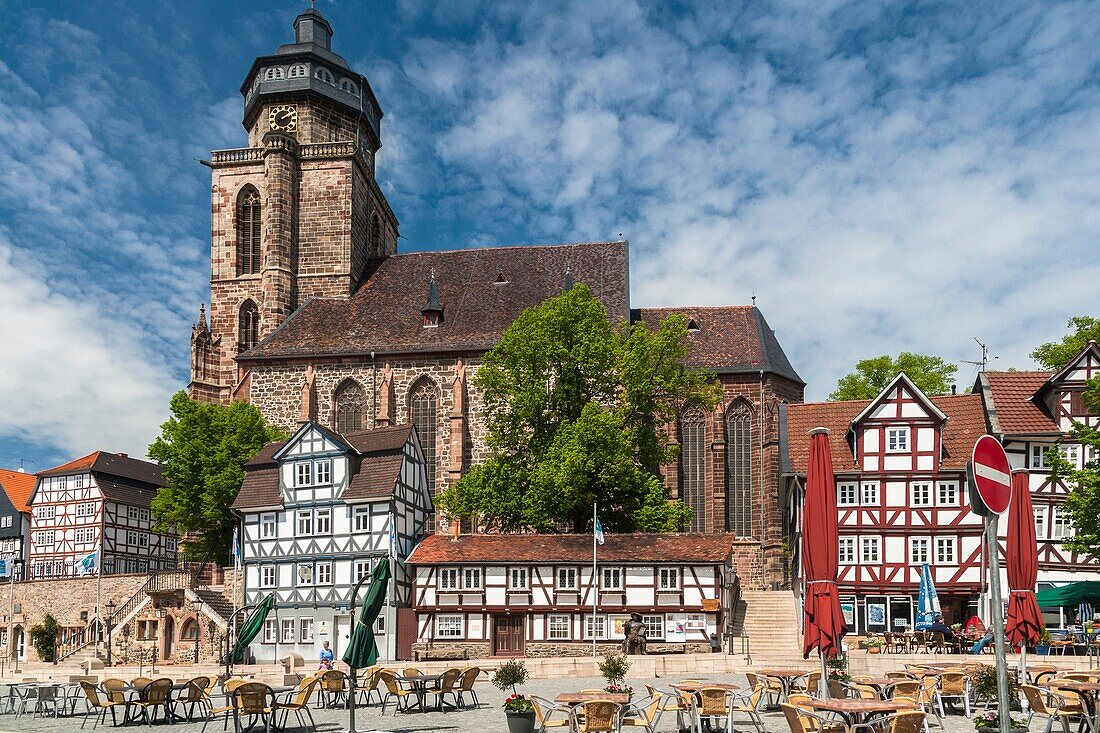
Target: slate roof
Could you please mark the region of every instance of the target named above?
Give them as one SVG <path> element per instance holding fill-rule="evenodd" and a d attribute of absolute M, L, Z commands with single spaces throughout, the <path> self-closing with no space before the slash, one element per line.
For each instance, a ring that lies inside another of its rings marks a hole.
<path fill-rule="evenodd" d="M 430 565 L 491 562 L 504 563 L 559 563 L 564 562 L 591 563 L 593 544 L 592 535 L 508 534 L 469 534 L 454 538 L 450 535 L 434 534 L 423 539 L 410 555 L 408 563 L 415 565 Z M 598 558 L 600 562 L 645 563 L 724 563 L 730 555 L 735 538 L 733 534 L 606 534 L 604 545 L 599 547 Z"/>
<path fill-rule="evenodd" d="M 40 472 L 38 476 L 56 476 L 90 471 L 97 474 L 160 486 L 166 486 L 160 466 L 151 462 L 133 458 L 123 454 L 115 454 L 103 451 L 98 451 L 59 466 Z"/>
<path fill-rule="evenodd" d="M 792 404 L 787 407 L 788 423 L 786 441 L 791 472 L 806 474 L 810 442 L 809 431 L 816 427 L 829 428 L 834 473 L 851 473 L 860 471 L 847 436 L 852 420 L 871 404 L 871 399 L 818 403 Z M 951 470 L 964 470 L 977 438 L 986 433 L 985 417 L 980 396 L 976 394 L 934 396 L 930 400 L 948 417 L 943 429 L 942 441 L 944 453 L 940 467 Z"/>
<path fill-rule="evenodd" d="M 34 488 L 37 478 L 35 474 L 33 474 L 5 469 L 0 469 L 0 486 L 17 511 L 28 511 L 27 502 Z"/>
<path fill-rule="evenodd" d="M 403 447 L 412 433 L 413 425 L 408 424 L 396 426 L 351 432 L 337 436 L 348 447 L 352 457 L 349 463 L 353 473 L 342 497 L 346 500 L 382 498 L 390 495 L 395 487 L 403 458 Z M 245 466 L 246 473 L 242 486 L 231 507 L 237 510 L 284 506 L 279 486 L 279 469 L 274 457 L 288 441 L 275 441 L 265 445 Z"/>
<path fill-rule="evenodd" d="M 648 329 L 655 330 L 663 320 L 674 314 L 681 314 L 699 328 L 690 332 L 691 345 L 687 359 L 687 366 L 703 368 L 719 373 L 770 372 L 801 384 L 805 384 L 791 365 L 778 340 L 759 309 L 754 306 L 735 306 L 713 307 L 686 306 L 669 308 L 644 308 L 633 311 L 632 320 L 644 322 Z"/>
<path fill-rule="evenodd" d="M 523 310 L 563 292 L 568 269 L 577 283 L 584 283 L 606 307 L 613 322 L 625 320 L 629 314 L 627 242 L 615 242 L 541 246 L 492 247 L 442 252 L 424 252 L 395 255 L 385 259 L 351 298 L 315 298 L 307 301 L 278 328 L 254 348 L 236 357 L 243 362 L 304 356 L 484 351 L 498 343 L 504 331 Z M 435 273 L 439 301 L 444 313 L 443 323 L 435 328 L 424 328 L 422 310 L 433 269 Z"/>
<path fill-rule="evenodd" d="M 1054 374 L 1049 371 L 1004 372 L 989 371 L 979 376 L 978 382 L 986 398 L 994 430 L 1006 434 L 1060 433 L 1059 427 L 1046 411 L 1039 400 L 1033 398 Z"/>

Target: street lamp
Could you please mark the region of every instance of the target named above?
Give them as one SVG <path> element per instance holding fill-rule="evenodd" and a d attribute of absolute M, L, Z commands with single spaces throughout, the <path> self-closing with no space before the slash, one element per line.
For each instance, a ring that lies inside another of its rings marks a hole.
<path fill-rule="evenodd" d="M 116 605 L 112 599 L 108 599 L 105 607 L 106 613 L 107 652 L 107 666 L 112 667 L 112 629 L 113 625 L 112 620 Z"/>

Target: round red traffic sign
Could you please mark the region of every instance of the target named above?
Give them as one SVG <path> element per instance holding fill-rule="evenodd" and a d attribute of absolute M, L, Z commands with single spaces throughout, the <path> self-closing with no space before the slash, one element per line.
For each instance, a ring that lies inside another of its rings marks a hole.
<path fill-rule="evenodd" d="M 978 494 L 990 511 L 997 514 L 1004 514 L 1009 506 L 1011 495 L 1011 471 L 1008 458 L 1000 442 L 990 435 L 983 435 L 976 442 L 972 454 L 973 478 Z"/>

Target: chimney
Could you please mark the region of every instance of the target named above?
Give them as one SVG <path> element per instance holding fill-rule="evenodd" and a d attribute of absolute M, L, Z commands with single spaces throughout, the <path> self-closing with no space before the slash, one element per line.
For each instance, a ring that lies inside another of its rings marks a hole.
<path fill-rule="evenodd" d="M 952 383 L 951 388 L 951 394 L 956 396 L 957 392 L 957 385 L 954 383 Z"/>
<path fill-rule="evenodd" d="M 451 531 L 452 535 L 451 540 L 453 542 L 457 542 L 460 532 L 460 522 L 457 520 L 451 520 Z"/>
<path fill-rule="evenodd" d="M 123 452 L 121 452 L 117 454 L 117 455 L 122 458 L 128 458 L 128 454 Z"/>

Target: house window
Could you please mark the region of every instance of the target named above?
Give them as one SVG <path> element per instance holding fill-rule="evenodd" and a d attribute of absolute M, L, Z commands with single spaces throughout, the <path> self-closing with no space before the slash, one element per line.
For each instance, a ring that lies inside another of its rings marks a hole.
<path fill-rule="evenodd" d="M 1048 446 L 1040 444 L 1034 444 L 1030 446 L 1031 456 L 1031 460 L 1030 464 L 1032 469 L 1047 468 L 1046 451 Z"/>
<path fill-rule="evenodd" d="M 273 565 L 264 565 L 259 568 L 260 581 L 259 582 L 261 588 L 274 588 L 276 585 L 276 567 Z"/>
<path fill-rule="evenodd" d="M 1036 535 L 1037 539 L 1046 539 L 1046 516 L 1047 508 L 1044 506 L 1033 507 Z"/>
<path fill-rule="evenodd" d="M 562 567 L 556 569 L 556 590 L 563 590 L 573 591 L 577 590 L 577 572 L 575 568 L 569 567 Z"/>
<path fill-rule="evenodd" d="M 436 491 L 436 449 L 438 420 L 437 391 L 434 384 L 430 380 L 422 379 L 413 389 L 409 398 L 410 416 L 419 438 L 424 456 L 429 494 L 434 499 Z"/>
<path fill-rule="evenodd" d="M 1060 506 L 1052 506 L 1051 535 L 1053 539 L 1064 539 L 1072 536 L 1073 534 L 1070 515 Z"/>
<path fill-rule="evenodd" d="M 648 640 L 653 641 L 663 640 L 665 632 L 664 625 L 664 617 L 661 615 L 643 615 L 642 619 L 645 626 L 646 634 Z"/>
<path fill-rule="evenodd" d="M 927 483 L 915 483 L 911 485 L 911 506 L 931 506 L 932 502 L 931 484 Z"/>
<path fill-rule="evenodd" d="M 77 504 L 75 514 L 78 517 L 91 517 L 95 515 L 95 503 L 87 503 Z"/>
<path fill-rule="evenodd" d="M 313 517 L 312 510 L 305 509 L 296 511 L 296 523 L 297 529 L 296 534 L 300 537 L 311 536 L 313 533 Z"/>
<path fill-rule="evenodd" d="M 459 614 L 441 614 L 436 617 L 436 638 L 450 638 L 457 639 L 463 637 L 463 616 Z"/>
<path fill-rule="evenodd" d="M 74 541 L 79 544 L 85 544 L 95 542 L 95 527 L 80 527 L 75 530 L 74 537 Z"/>
<path fill-rule="evenodd" d="M 930 554 L 930 541 L 926 538 L 910 538 L 910 563 L 916 565 L 921 565 L 929 562 Z"/>
<path fill-rule="evenodd" d="M 156 640 L 158 623 L 156 620 L 143 620 L 138 622 L 137 629 L 137 637 L 139 641 L 149 641 Z"/>
<path fill-rule="evenodd" d="M 589 614 L 585 616 L 585 639 L 602 639 L 606 638 L 606 616 Z"/>
<path fill-rule="evenodd" d="M 527 568 L 512 567 L 509 571 L 509 587 L 513 590 L 528 590 L 528 581 Z"/>
<path fill-rule="evenodd" d="M 54 545 L 55 533 L 52 529 L 46 531 L 42 531 L 34 532 L 32 536 L 34 544 L 38 546 Z"/>
<path fill-rule="evenodd" d="M 79 489 L 84 488 L 84 474 L 74 476 L 74 488 Z"/>
<path fill-rule="evenodd" d="M 1060 449 L 1066 461 L 1074 468 L 1078 468 L 1079 446 L 1075 444 L 1062 445 Z"/>
<path fill-rule="evenodd" d="M 241 306 L 239 313 L 238 334 L 238 351 L 242 352 L 251 349 L 258 343 L 259 325 L 260 317 L 258 308 L 252 300 L 246 300 Z"/>
<path fill-rule="evenodd" d="M 355 380 L 347 379 L 339 386 L 334 396 L 335 427 L 336 431 L 342 434 L 362 429 L 365 400 L 365 392 Z"/>
<path fill-rule="evenodd" d="M 938 485 L 938 504 L 941 506 L 957 506 L 959 501 L 958 492 L 958 487 L 957 483 L 941 482 Z"/>
<path fill-rule="evenodd" d="M 681 455 L 680 498 L 692 511 L 691 532 L 705 532 L 707 527 L 706 516 L 707 507 L 706 496 L 706 466 L 705 415 L 700 408 L 690 408 L 684 412 L 681 418 Z"/>
<path fill-rule="evenodd" d="M 7 528 L 12 526 L 12 517 L 9 515 L 4 515 L 0 520 L 0 527 Z"/>
<path fill-rule="evenodd" d="M 261 515 L 260 520 L 260 536 L 264 539 L 272 538 L 276 537 L 277 531 L 277 515 L 274 513 L 266 513 Z"/>
<path fill-rule="evenodd" d="M 295 639 L 295 620 L 292 618 L 284 618 L 279 620 L 281 629 L 280 637 L 281 643 L 294 643 Z"/>
<path fill-rule="evenodd" d="M 237 229 L 237 276 L 244 275 L 258 274 L 260 270 L 262 217 L 261 212 L 261 201 L 258 191 L 250 185 L 246 185 L 238 196 Z"/>
<path fill-rule="evenodd" d="M 480 590 L 482 587 L 482 576 L 480 568 L 465 568 L 462 573 L 463 577 L 463 589 L 468 590 Z"/>
<path fill-rule="evenodd" d="M 315 485 L 326 485 L 331 483 L 331 460 L 326 459 L 324 460 L 319 460 L 315 462 Z"/>
<path fill-rule="evenodd" d="M 56 516 L 56 507 L 52 505 L 48 506 L 43 506 L 36 508 L 35 513 L 37 519 L 42 520 L 53 520 Z"/>
<path fill-rule="evenodd" d="M 680 585 L 680 569 L 673 567 L 662 567 L 658 569 L 658 590 L 663 591 L 674 591 L 679 589 Z"/>
<path fill-rule="evenodd" d="M 138 543 L 138 532 L 129 529 L 126 533 L 126 544 L 129 546 L 136 546 Z"/>
<path fill-rule="evenodd" d="M 623 586 L 622 579 L 622 568 L 602 568 L 602 589 L 606 591 L 615 591 L 622 590 Z"/>
<path fill-rule="evenodd" d="M 307 487 L 313 485 L 312 463 L 308 461 L 300 462 L 295 465 L 295 486 L 300 487 Z"/>
<path fill-rule="evenodd" d="M 371 532 L 370 512 L 369 507 L 355 507 L 353 510 L 353 524 L 355 532 Z"/>
<path fill-rule="evenodd" d="M 868 564 L 879 563 L 881 555 L 880 551 L 881 537 L 863 537 L 861 540 L 861 563 Z"/>
<path fill-rule="evenodd" d="M 322 509 L 317 509 L 315 521 L 316 525 L 315 530 L 315 534 L 320 535 L 326 535 L 331 533 L 331 518 L 332 512 L 331 508 L 326 508 Z"/>
<path fill-rule="evenodd" d="M 318 562 L 316 565 L 316 585 L 332 585 L 332 562 Z"/>
<path fill-rule="evenodd" d="M 272 644 L 276 643 L 278 630 L 277 631 L 276 619 L 265 619 L 263 630 L 263 643 L 268 644 Z"/>
<path fill-rule="evenodd" d="M 841 564 L 856 564 L 856 547 L 855 538 L 849 537 L 840 537 L 838 541 L 838 562 Z"/>
<path fill-rule="evenodd" d="M 854 483 L 842 483 L 837 485 L 837 498 L 838 506 L 854 506 L 858 505 L 858 485 Z"/>
<path fill-rule="evenodd" d="M 308 563 L 298 563 L 296 571 L 296 581 L 298 586 L 309 586 L 313 584 L 314 580 L 314 568 L 312 564 Z"/>
<path fill-rule="evenodd" d="M 887 450 L 890 452 L 901 452 L 909 450 L 909 428 L 905 427 L 899 427 L 895 428 L 888 428 L 886 432 L 887 436 Z"/>
<path fill-rule="evenodd" d="M 137 507 L 129 506 L 127 513 L 128 519 L 136 521 L 139 515 Z"/>
<path fill-rule="evenodd" d="M 304 643 L 312 643 L 314 640 L 314 619 L 309 617 L 299 618 L 299 642 Z"/>
<path fill-rule="evenodd" d="M 199 628 L 196 620 L 192 618 L 185 621 L 182 627 L 180 635 L 181 639 L 188 641 L 197 641 L 199 637 Z"/>
<path fill-rule="evenodd" d="M 754 521 L 755 511 L 752 483 L 752 413 L 748 405 L 743 402 L 739 402 L 730 408 L 726 416 L 726 469 L 727 495 L 726 500 L 727 530 L 741 537 L 759 536 L 759 529 Z"/>
<path fill-rule="evenodd" d="M 936 538 L 936 560 L 938 564 L 953 564 L 956 562 L 955 553 L 955 538 L 951 537 L 947 538 Z"/>
<path fill-rule="evenodd" d="M 861 504 L 864 506 L 877 506 L 879 503 L 879 486 L 877 482 L 864 482 L 861 487 Z"/>
<path fill-rule="evenodd" d="M 143 522 L 148 522 L 150 518 L 150 510 L 142 507 L 139 511 L 139 520 Z"/>
<path fill-rule="evenodd" d="M 558 641 L 569 640 L 571 635 L 571 620 L 569 615 L 550 615 L 548 618 L 548 639 Z"/>
<path fill-rule="evenodd" d="M 459 568 L 441 568 L 439 571 L 439 583 L 438 587 L 440 591 L 455 591 L 459 590 Z"/>
<path fill-rule="evenodd" d="M 355 560 L 355 576 L 354 581 L 358 582 L 370 576 L 372 568 L 371 567 L 371 560 Z"/>

